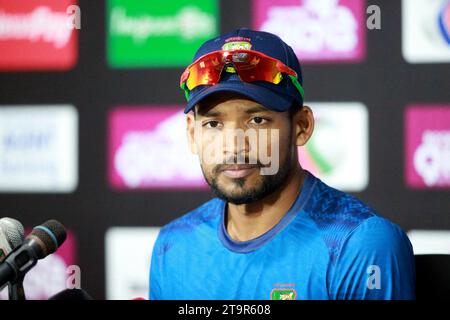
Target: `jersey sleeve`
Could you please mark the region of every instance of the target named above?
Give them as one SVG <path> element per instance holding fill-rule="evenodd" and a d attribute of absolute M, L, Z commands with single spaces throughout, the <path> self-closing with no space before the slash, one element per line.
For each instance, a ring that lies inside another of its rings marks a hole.
<path fill-rule="evenodd" d="M 163 239 L 161 231 L 158 236 L 152 251 L 152 255 L 151 260 L 149 276 L 149 300 L 158 300 L 162 299 L 162 281 L 161 277 L 162 267 L 162 262 L 161 255 L 159 254 L 161 246 Z"/>
<path fill-rule="evenodd" d="M 381 217 L 375 216 L 364 221 L 346 237 L 333 267 L 329 281 L 329 293 L 331 299 L 361 299 L 404 300 L 415 299 L 415 267 L 414 256 L 411 243 L 402 229 L 395 224 Z"/>

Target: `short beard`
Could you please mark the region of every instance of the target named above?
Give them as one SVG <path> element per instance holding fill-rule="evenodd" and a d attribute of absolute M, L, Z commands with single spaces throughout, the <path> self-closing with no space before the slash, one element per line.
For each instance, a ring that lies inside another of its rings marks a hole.
<path fill-rule="evenodd" d="M 213 177 L 209 177 L 201 167 L 205 179 L 215 195 L 219 198 L 236 205 L 250 203 L 260 200 L 277 191 L 287 179 L 291 171 L 293 154 L 292 155 L 293 148 L 291 147 L 285 159 L 285 162 L 279 167 L 279 171 L 274 175 L 261 175 L 262 182 L 257 186 L 245 190 L 238 195 L 234 195 L 231 193 L 227 193 L 220 188 L 218 184 L 217 179 L 219 173 L 218 170 L 213 170 Z M 233 179 L 233 183 L 239 188 L 243 188 L 245 184 L 246 178 L 239 178 Z M 258 168 L 264 167 L 258 163 Z"/>

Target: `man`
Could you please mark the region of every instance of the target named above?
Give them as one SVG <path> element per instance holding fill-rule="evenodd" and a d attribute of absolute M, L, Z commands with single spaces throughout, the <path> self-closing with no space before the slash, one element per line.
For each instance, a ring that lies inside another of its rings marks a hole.
<path fill-rule="evenodd" d="M 240 29 L 206 42 L 200 47 L 191 64 L 182 75 L 181 85 L 186 91 L 187 132 L 192 152 L 198 154 L 204 177 L 217 197 L 162 228 L 154 247 L 150 273 L 150 299 L 414 299 L 415 273 L 412 247 L 405 233 L 396 225 L 376 213 L 370 208 L 354 197 L 330 187 L 301 167 L 298 158 L 297 148 L 306 144 L 313 132 L 314 122 L 312 110 L 303 104 L 302 76 L 299 63 L 292 49 L 278 37 L 269 33 Z M 240 130 L 244 135 L 231 135 Z"/>

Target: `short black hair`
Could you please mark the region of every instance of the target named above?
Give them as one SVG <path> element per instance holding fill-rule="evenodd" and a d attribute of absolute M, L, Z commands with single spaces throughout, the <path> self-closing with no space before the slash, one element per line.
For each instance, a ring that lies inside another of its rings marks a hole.
<path fill-rule="evenodd" d="M 302 109 L 303 106 L 299 104 L 296 100 L 293 100 L 293 101 L 289 109 L 288 110 L 289 114 L 289 118 L 292 119 L 297 112 L 301 109 Z"/>

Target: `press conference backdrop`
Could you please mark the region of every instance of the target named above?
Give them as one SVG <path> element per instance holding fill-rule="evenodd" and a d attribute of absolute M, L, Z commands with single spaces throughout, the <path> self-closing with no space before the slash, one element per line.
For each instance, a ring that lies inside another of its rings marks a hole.
<path fill-rule="evenodd" d="M 43 299 L 65 288 L 71 265 L 80 266 L 82 287 L 97 299 L 146 297 L 151 250 L 160 227 L 213 197 L 203 179 L 197 159 L 188 152 L 182 109 L 185 101 L 178 78 L 200 44 L 207 39 L 239 27 L 249 27 L 276 33 L 292 46 L 302 63 L 307 104 L 313 109 L 317 122 L 314 136 L 300 154 L 301 164 L 332 186 L 352 193 L 407 230 L 417 253 L 450 251 L 450 2 L 445 0 L 256 0 L 252 1 L 184 0 L 147 1 L 137 0 L 0 0 L 0 216 L 13 216 L 29 228 L 51 218 L 59 219 L 70 231 L 70 236 L 57 253 L 40 262 L 26 278 L 25 289 L 29 298 Z"/>

